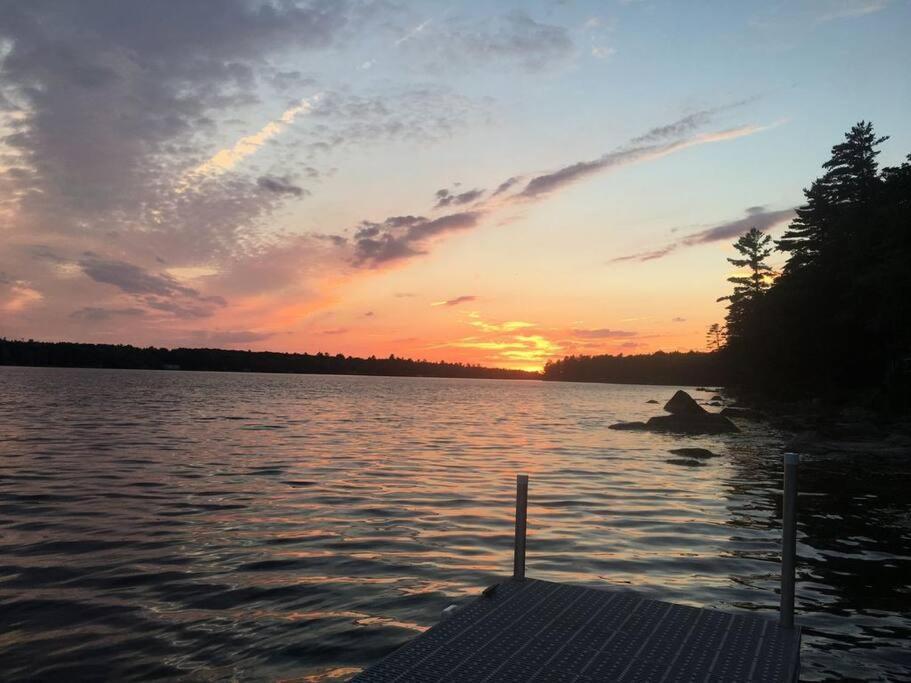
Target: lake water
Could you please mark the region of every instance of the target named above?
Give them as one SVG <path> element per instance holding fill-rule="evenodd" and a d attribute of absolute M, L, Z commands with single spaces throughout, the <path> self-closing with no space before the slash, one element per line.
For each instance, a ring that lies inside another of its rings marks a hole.
<path fill-rule="evenodd" d="M 530 474 L 528 574 L 537 578 L 635 589 L 655 598 L 727 610 L 776 611 L 777 603 L 782 434 L 747 424 L 743 434 L 685 439 L 606 429 L 616 420 L 648 418 L 677 388 L 532 382 L 61 369 L 0 368 L 0 679 L 344 680 L 437 621 L 441 610 L 510 574 L 515 473 Z M 911 680 L 911 469 L 902 461 L 807 459 L 801 468 L 798 621 L 804 626 L 803 679 Z M 707 447 L 720 455 L 700 467 L 681 466 L 666 450 L 683 445 Z"/>

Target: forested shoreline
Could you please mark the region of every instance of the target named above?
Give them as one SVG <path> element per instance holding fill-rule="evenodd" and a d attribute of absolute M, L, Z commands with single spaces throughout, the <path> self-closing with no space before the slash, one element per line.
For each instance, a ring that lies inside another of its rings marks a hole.
<path fill-rule="evenodd" d="M 206 348 L 167 348 L 120 345 L 0 339 L 0 365 L 132 369 L 321 374 L 509 379 L 523 380 L 540 378 L 539 373 L 458 363 L 436 362 L 399 358 L 393 355 L 385 358 L 359 358 L 342 354 L 261 352 Z"/>
<path fill-rule="evenodd" d="M 740 257 L 727 260 L 739 271 L 728 280 L 734 286 L 731 294 L 721 298 L 729 303 L 724 325 L 713 326 L 708 334 L 728 378 L 728 384 L 741 393 L 767 399 L 806 398 L 865 406 L 880 413 L 907 414 L 911 406 L 911 154 L 901 166 L 879 169 L 877 157 L 888 136 L 878 137 L 871 123 L 861 121 L 845 134 L 844 141 L 833 146 L 830 159 L 823 164 L 823 174 L 804 190 L 806 200 L 781 238 L 777 241 L 753 228 L 733 244 Z M 778 273 L 766 261 L 776 251 L 788 257 Z"/>
<path fill-rule="evenodd" d="M 624 381 L 627 376 L 661 377 L 675 384 L 722 383 L 733 394 L 757 403 L 814 401 L 837 406 L 855 405 L 883 415 L 902 416 L 911 411 L 911 154 L 900 166 L 878 168 L 879 147 L 889 138 L 877 136 L 871 123 L 861 121 L 845 134 L 844 141 L 833 146 L 830 159 L 822 165 L 823 173 L 804 190 L 805 201 L 781 238 L 777 240 L 753 227 L 734 242 L 738 257 L 727 259 L 738 271 L 728 279 L 734 291 L 718 300 L 728 302 L 726 320 L 711 326 L 706 336 L 710 353 L 566 357 L 545 367 L 544 378 L 580 381 Z M 783 267 L 777 272 L 767 261 L 776 251 L 787 256 Z"/>
<path fill-rule="evenodd" d="M 694 386 L 704 384 L 716 385 L 725 383 L 726 376 L 718 354 L 692 351 L 688 352 L 667 352 L 660 351 L 650 354 L 624 355 L 592 355 L 569 356 L 557 361 L 547 362 L 543 372 L 543 380 L 561 381 Z"/>
<path fill-rule="evenodd" d="M 544 373 L 398 358 L 359 358 L 343 355 L 238 351 L 219 349 L 160 348 L 0 339 L 0 365 L 19 365 L 453 377 L 680 385 L 725 385 L 733 393 L 760 401 L 813 399 L 834 403 L 853 403 L 887 414 L 911 413 L 911 155 L 899 166 L 880 169 L 876 158 L 887 137 L 878 137 L 869 122 L 855 124 L 823 165 L 823 174 L 804 190 L 806 200 L 781 238 L 776 241 L 753 227 L 733 243 L 739 257 L 727 259 L 738 271 L 729 279 L 734 291 L 719 299 L 729 302 L 725 322 L 710 327 L 707 337 L 710 352 L 659 352 L 637 355 L 570 356 L 545 364 Z M 767 263 L 775 250 L 788 257 L 779 273 Z"/>

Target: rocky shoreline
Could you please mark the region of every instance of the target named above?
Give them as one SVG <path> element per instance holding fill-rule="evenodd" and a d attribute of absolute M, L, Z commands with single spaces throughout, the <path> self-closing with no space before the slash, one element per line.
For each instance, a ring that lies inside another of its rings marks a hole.
<path fill-rule="evenodd" d="M 740 431 L 735 421 L 760 421 L 783 433 L 784 439 L 782 450 L 809 455 L 911 457 L 911 421 L 885 420 L 871 411 L 856 407 L 830 408 L 818 402 L 796 403 L 750 402 L 732 398 L 721 388 L 696 387 L 696 391 L 713 395 L 700 403 L 722 409 L 718 412 L 710 412 L 683 390 L 677 391 L 664 407 L 668 415 L 657 415 L 644 422 L 619 422 L 608 427 L 615 430 L 650 431 L 689 435 L 735 433 Z M 673 464 L 700 465 L 699 456 L 672 451 L 690 459 Z M 660 403 L 652 398 L 648 404 Z M 682 451 L 695 449 L 676 449 Z"/>
<path fill-rule="evenodd" d="M 699 387 L 697 391 L 720 393 L 726 406 L 720 413 L 729 417 L 767 422 L 770 426 L 786 435 L 782 450 L 810 455 L 878 456 L 911 457 L 911 421 L 888 419 L 868 409 L 857 406 L 828 406 L 819 401 L 793 402 L 780 402 L 731 398 L 723 391 Z"/>

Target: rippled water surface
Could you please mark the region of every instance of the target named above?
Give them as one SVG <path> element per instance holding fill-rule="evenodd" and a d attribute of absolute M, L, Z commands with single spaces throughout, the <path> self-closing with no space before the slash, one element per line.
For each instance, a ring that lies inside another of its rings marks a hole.
<path fill-rule="evenodd" d="M 59 369 L 0 368 L 0 679 L 343 680 L 437 621 L 441 608 L 480 591 L 510 572 L 514 474 L 531 474 L 528 574 L 535 577 L 591 585 L 628 586 L 656 598 L 721 609 L 775 612 L 780 530 L 780 434 L 745 423 L 743 434 L 685 439 L 606 429 L 614 420 L 647 418 L 677 388 L 528 382 Z M 806 680 L 856 678 L 911 681 L 911 513 L 908 463 L 864 459 L 806 459 L 801 470 L 798 621 L 804 625 L 803 676 Z M 666 450 L 683 445 L 706 447 L 721 455 L 698 467 L 684 465 Z"/>

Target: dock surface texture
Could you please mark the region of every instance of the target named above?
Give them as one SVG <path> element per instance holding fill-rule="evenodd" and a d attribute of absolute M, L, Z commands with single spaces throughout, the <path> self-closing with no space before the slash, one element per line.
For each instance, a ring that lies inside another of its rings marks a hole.
<path fill-rule="evenodd" d="M 528 579 L 520 581 L 508 580 L 463 606 L 452 615 L 352 679 L 359 682 L 502 681 L 578 682 L 601 681 L 695 681 L 756 682 L 796 680 L 799 668 L 800 628 L 783 628 L 765 617 L 678 605 L 649 599 L 625 591 L 602 590 Z"/>

